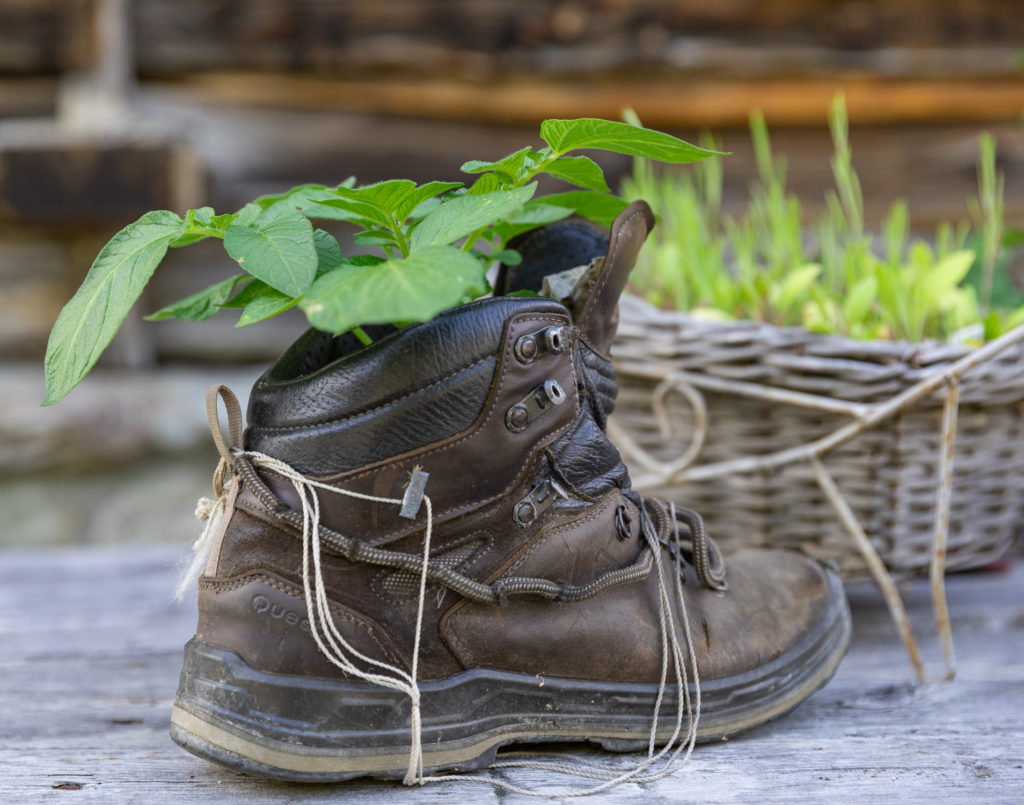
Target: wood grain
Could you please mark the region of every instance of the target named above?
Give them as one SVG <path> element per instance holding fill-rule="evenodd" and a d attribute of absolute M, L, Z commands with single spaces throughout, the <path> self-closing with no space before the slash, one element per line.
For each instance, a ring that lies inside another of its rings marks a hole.
<path fill-rule="evenodd" d="M 277 784 L 221 769 L 182 752 L 167 737 L 170 705 L 180 664 L 180 649 L 194 627 L 194 607 L 170 603 L 174 565 L 185 548 L 157 547 L 5 552 L 0 558 L 0 802 L 17 803 L 60 801 L 91 802 L 203 801 L 212 803 L 345 802 L 375 802 L 405 798 L 427 803 L 473 800 L 481 802 L 527 801 L 476 783 L 446 783 L 408 792 L 397 785 L 371 781 L 325 786 Z M 1018 803 L 1024 782 L 1024 567 L 1018 562 L 1008 572 L 959 575 L 947 580 L 961 672 L 954 684 L 918 686 L 912 683 L 910 669 L 877 593 L 868 586 L 849 587 L 855 622 L 854 642 L 836 678 L 789 716 L 726 742 L 699 747 L 688 765 L 673 776 L 645 786 L 623 785 L 602 799 L 625 803 L 698 799 L 703 803 L 843 803 L 864 801 Z M 937 661 L 939 647 L 931 634 L 926 585 L 914 583 L 903 590 L 915 626 L 925 634 L 925 656 Z M 595 760 L 625 771 L 637 758 L 574 748 L 558 755 Z M 558 790 L 565 783 L 540 772 L 514 771 L 502 774 L 516 784 Z"/>
<path fill-rule="evenodd" d="M 594 116 L 618 120 L 624 107 L 632 107 L 647 125 L 658 127 L 720 127 L 745 125 L 751 109 L 761 109 L 769 124 L 824 126 L 830 104 L 837 93 L 844 93 L 852 122 L 860 124 L 932 123 L 952 121 L 986 122 L 1016 119 L 1024 109 L 1024 82 L 1018 78 L 976 80 L 968 79 L 884 79 L 872 76 L 814 77 L 727 80 L 684 77 L 643 80 L 624 79 L 556 81 L 518 77 L 504 81 L 476 82 L 431 77 L 426 79 L 334 80 L 285 75 L 209 72 L 181 79 L 211 101 L 268 108 L 338 110 L 475 122 L 535 124 L 546 118 Z"/>

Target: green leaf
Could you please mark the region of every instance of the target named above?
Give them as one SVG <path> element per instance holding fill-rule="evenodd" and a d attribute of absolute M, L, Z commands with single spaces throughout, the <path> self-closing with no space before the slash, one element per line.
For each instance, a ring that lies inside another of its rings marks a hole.
<path fill-rule="evenodd" d="M 251 225 L 254 220 L 263 212 L 263 208 L 258 205 L 254 202 L 249 202 L 234 214 L 235 218 L 233 222 L 241 226 Z"/>
<path fill-rule="evenodd" d="M 450 182 L 432 181 L 416 188 L 412 191 L 394 207 L 393 212 L 396 221 L 401 223 L 416 212 L 423 203 L 443 193 L 462 187 L 464 183 L 458 182 Z"/>
<path fill-rule="evenodd" d="M 226 230 L 228 225 L 238 218 L 238 214 L 234 213 L 225 213 L 227 214 L 215 215 L 210 218 L 210 226 L 215 229 Z"/>
<path fill-rule="evenodd" d="M 531 202 L 505 220 L 495 225 L 494 231 L 506 242 L 516 235 L 542 225 L 552 223 L 563 219 L 571 215 L 576 211 L 572 208 L 548 204 L 544 200 Z"/>
<path fill-rule="evenodd" d="M 320 202 L 324 200 L 334 198 L 337 191 L 322 185 L 310 184 L 294 188 L 264 210 L 260 218 L 283 211 L 298 212 L 310 218 L 338 220 L 336 219 L 349 220 L 345 215 L 339 211 L 324 207 Z"/>
<path fill-rule="evenodd" d="M 555 206 L 572 209 L 578 214 L 603 226 L 609 227 L 617 216 L 629 205 L 626 201 L 614 195 L 589 191 L 568 191 L 568 192 L 546 196 L 537 202 L 550 206 Z"/>
<path fill-rule="evenodd" d="M 487 259 L 511 266 L 519 265 L 522 261 L 522 257 L 521 253 L 514 249 L 505 249 L 487 255 Z"/>
<path fill-rule="evenodd" d="M 412 232 L 410 241 L 413 249 L 420 249 L 431 246 L 449 244 L 477 230 L 514 213 L 530 200 L 536 189 L 535 181 L 523 187 L 478 195 L 467 195 L 445 201 L 438 208 L 422 219 Z"/>
<path fill-rule="evenodd" d="M 425 200 L 418 205 L 411 211 L 407 214 L 406 219 L 420 220 L 442 204 L 441 198 L 433 197 Z"/>
<path fill-rule="evenodd" d="M 501 190 L 501 182 L 497 174 L 493 173 L 484 173 L 469 187 L 467 191 L 469 195 L 479 195 L 493 192 Z"/>
<path fill-rule="evenodd" d="M 337 240 L 333 235 L 321 229 L 315 229 L 313 233 L 314 243 L 318 261 L 316 271 L 317 276 L 337 268 L 342 263 L 342 252 Z"/>
<path fill-rule="evenodd" d="M 722 153 L 701 148 L 664 133 L 619 122 L 590 118 L 572 120 L 550 119 L 541 123 L 541 136 L 557 154 L 563 154 L 576 149 L 593 148 L 670 163 L 689 163 Z"/>
<path fill-rule="evenodd" d="M 493 171 L 506 180 L 512 182 L 517 179 L 527 157 L 533 149 L 527 146 L 499 160 L 491 162 L 476 160 L 467 161 L 460 168 L 463 173 L 475 174 Z"/>
<path fill-rule="evenodd" d="M 458 303 L 461 298 L 485 287 L 485 270 L 482 262 L 463 251 L 449 246 L 427 246 L 403 259 L 389 260 L 368 266 L 343 267 L 319 278 L 299 303 L 314 327 L 337 334 L 365 324 L 428 320 L 441 311 Z"/>
<path fill-rule="evenodd" d="M 201 232 L 193 232 L 195 233 L 184 234 L 170 242 L 169 247 L 172 248 L 177 248 L 187 246 L 211 236 Z"/>
<path fill-rule="evenodd" d="M 1016 248 L 1024 245 L 1024 228 L 1016 228 L 1011 226 L 1006 229 L 1003 239 L 1002 244 L 1004 248 Z"/>
<path fill-rule="evenodd" d="M 1002 332 L 1008 332 L 1023 324 L 1024 324 L 1024 306 L 1021 306 L 1008 313 L 1003 325 Z"/>
<path fill-rule="evenodd" d="M 338 217 L 335 212 L 318 206 L 317 201 L 334 197 L 336 189 L 351 188 L 355 183 L 354 177 L 350 177 L 334 189 L 323 184 L 311 183 L 296 186 L 282 193 L 261 196 L 242 209 L 252 206 L 260 212 L 277 212 L 284 210 L 301 212 L 309 217 L 334 219 Z M 243 223 L 251 223 L 253 217 L 248 217 Z"/>
<path fill-rule="evenodd" d="M 225 249 L 246 271 L 280 291 L 291 296 L 299 296 L 309 288 L 315 276 L 318 258 L 314 243 L 312 223 L 299 212 L 284 210 L 268 211 L 256 218 L 251 225 L 240 225 L 237 221 L 228 226 L 224 241 Z"/>
<path fill-rule="evenodd" d="M 585 156 L 576 156 L 574 157 L 561 157 L 544 168 L 544 172 L 580 187 L 600 192 L 610 192 L 602 170 L 594 161 Z"/>
<path fill-rule="evenodd" d="M 173 318 L 193 322 L 207 319 L 219 312 L 239 284 L 250 277 L 246 274 L 238 274 L 215 284 L 144 317 L 147 321 L 155 321 Z"/>
<path fill-rule="evenodd" d="M 186 212 L 186 226 L 195 226 L 212 227 L 211 219 L 215 213 L 213 207 L 207 206 L 195 209 L 191 209 Z"/>
<path fill-rule="evenodd" d="M 260 280 L 254 280 L 247 285 L 233 298 L 223 304 L 223 308 L 243 308 L 242 313 L 235 327 L 242 327 L 284 312 L 297 304 L 298 300 L 272 288 Z"/>
<path fill-rule="evenodd" d="M 367 229 L 356 234 L 353 239 L 355 244 L 361 246 L 396 246 L 397 242 L 395 236 L 390 230 L 384 229 Z"/>
<path fill-rule="evenodd" d="M 233 297 L 222 303 L 222 308 L 243 308 L 260 295 L 267 290 L 272 290 L 268 285 L 260 280 L 253 279 Z"/>
<path fill-rule="evenodd" d="M 790 309 L 807 291 L 821 273 L 820 265 L 810 264 L 795 268 L 787 275 L 780 285 L 772 286 L 770 291 L 777 291 L 777 298 L 775 304 L 780 313 Z M 763 273 L 758 279 L 764 278 Z"/>
<path fill-rule="evenodd" d="M 541 200 L 529 203 L 520 210 L 506 219 L 507 223 L 516 225 L 520 224 L 541 225 L 555 222 L 563 219 L 573 214 L 576 210 L 571 206 L 563 206 L 547 203 L 548 196 Z"/>
<path fill-rule="evenodd" d="M 849 327 L 864 322 L 878 294 L 879 284 L 877 279 L 873 274 L 868 274 L 860 279 L 850 290 L 842 304 L 844 317 Z"/>
<path fill-rule="evenodd" d="M 212 207 L 207 206 L 188 210 L 185 217 L 185 233 L 171 242 L 170 247 L 175 248 L 185 246 L 204 239 L 222 233 L 229 223 L 236 218 L 238 214 L 215 215 Z"/>
<path fill-rule="evenodd" d="M 969 250 L 959 250 L 949 254 L 926 272 L 926 281 L 935 298 L 939 298 L 949 289 L 956 287 L 964 279 L 975 259 L 974 253 Z"/>
<path fill-rule="evenodd" d="M 357 267 L 374 266 L 386 262 L 386 258 L 375 255 L 363 254 L 351 255 L 342 261 L 341 267 Z"/>
<path fill-rule="evenodd" d="M 286 191 L 281 193 L 263 195 L 250 202 L 262 211 L 269 209 L 284 200 L 303 193 L 310 190 L 326 190 L 328 186 L 321 184 L 305 184 L 293 187 Z"/>
<path fill-rule="evenodd" d="M 263 284 L 263 290 L 245 306 L 235 327 L 240 328 L 266 319 L 284 312 L 296 305 L 299 300 L 294 297 L 290 297 Z"/>
<path fill-rule="evenodd" d="M 348 220 L 362 222 L 368 228 L 381 228 L 392 230 L 398 222 L 394 210 L 402 208 L 414 193 L 416 186 L 411 180 L 399 179 L 380 182 L 352 189 L 340 188 L 330 191 L 330 195 L 316 200 L 316 204 L 321 208 L 334 209 L 348 216 Z M 410 212 L 419 202 L 415 202 L 409 208 Z"/>
<path fill-rule="evenodd" d="M 56 403 L 81 381 L 113 337 L 165 254 L 170 243 L 182 234 L 186 223 L 175 213 L 161 210 L 147 213 L 115 235 L 100 251 L 81 286 L 59 315 L 49 339 L 45 361 L 46 390 L 43 406 Z"/>

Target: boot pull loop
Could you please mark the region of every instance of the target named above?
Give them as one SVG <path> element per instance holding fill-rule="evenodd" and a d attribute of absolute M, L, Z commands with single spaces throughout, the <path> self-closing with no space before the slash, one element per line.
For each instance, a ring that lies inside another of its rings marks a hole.
<path fill-rule="evenodd" d="M 214 384 L 207 389 L 206 396 L 207 414 L 213 440 L 220 455 L 224 462 L 231 463 L 231 449 L 242 449 L 242 416 L 240 404 L 235 394 L 226 386 L 222 384 Z M 218 405 L 218 400 L 223 400 L 228 420 L 228 439 L 226 442 L 220 425 Z"/>

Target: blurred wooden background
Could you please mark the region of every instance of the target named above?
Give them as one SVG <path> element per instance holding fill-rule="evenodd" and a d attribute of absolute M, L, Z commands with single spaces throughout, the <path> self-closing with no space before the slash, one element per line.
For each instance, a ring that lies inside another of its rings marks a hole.
<path fill-rule="evenodd" d="M 233 209 L 255 194 L 310 180 L 456 177 L 463 159 L 496 157 L 534 140 L 538 121 L 548 116 L 618 116 L 628 104 L 649 124 L 693 139 L 703 128 L 720 135 L 733 155 L 726 160 L 727 204 L 742 202 L 753 169 L 745 122 L 754 107 L 765 112 L 777 151 L 788 156 L 791 187 L 813 207 L 829 184 L 826 108 L 837 90 L 848 97 L 855 158 L 871 218 L 879 219 L 894 198 L 908 198 L 915 227 L 963 217 L 975 183 L 976 134 L 984 127 L 998 136 L 1011 219 L 1024 217 L 1024 15 L 1016 0 L 843 0 L 722 0 L 718 2 L 470 0 L 3 0 L 0 14 L 0 354 L 37 360 L 53 317 L 87 268 L 90 256 L 109 233 L 147 209 L 211 203 L 219 210 Z M 281 349 L 273 324 L 239 334 L 213 323 L 223 354 L 212 353 L 209 335 L 166 323 L 132 333 L 144 343 L 118 350 L 109 360 L 133 363 L 165 359 L 267 359 Z M 214 248 L 180 253 L 145 301 L 151 308 L 229 268 Z M 613 178 L 628 168 L 626 159 L 605 161 Z"/>
<path fill-rule="evenodd" d="M 743 202 L 754 168 L 745 121 L 753 108 L 765 112 L 777 152 L 788 157 L 790 186 L 813 209 L 831 184 L 826 111 L 835 92 L 845 92 L 851 118 L 853 150 L 871 221 L 878 221 L 896 198 L 908 199 L 913 225 L 924 232 L 940 220 L 967 218 L 966 199 L 976 191 L 977 133 L 987 129 L 997 137 L 1010 221 L 1024 223 L 1024 18 L 1019 0 L 676 0 L 563 0 L 30 0 L 0 0 L 0 388 L 8 399 L 32 400 L 41 386 L 41 361 L 49 328 L 103 242 L 120 227 L 150 208 L 209 204 L 228 212 L 255 195 L 306 181 L 455 178 L 464 159 L 498 157 L 535 140 L 538 121 L 551 116 L 618 116 L 625 105 L 634 107 L 646 123 L 692 139 L 708 129 L 724 139 L 727 208 Z M 170 363 L 267 363 L 305 326 L 298 314 L 237 331 L 230 313 L 199 325 L 142 324 L 138 316 L 230 274 L 232 267 L 216 243 L 174 252 L 102 363 L 138 370 Z M 63 454 L 104 456 L 111 428 L 85 425 L 62 430 Z M 27 418 L 0 414 L 0 442 L 47 426 L 64 415 L 38 411 Z M 24 455 L 12 449 L 0 455 L 0 479 L 23 472 Z M 629 168 L 628 159 L 602 159 L 613 181 Z M 42 472 L 48 463 L 36 449 L 32 466 Z"/>

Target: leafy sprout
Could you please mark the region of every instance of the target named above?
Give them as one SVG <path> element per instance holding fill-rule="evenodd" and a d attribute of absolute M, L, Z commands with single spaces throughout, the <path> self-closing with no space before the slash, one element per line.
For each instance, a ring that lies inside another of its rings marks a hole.
<path fill-rule="evenodd" d="M 588 118 L 543 121 L 540 132 L 543 148 L 525 147 L 497 161 L 468 160 L 462 167 L 472 183 L 432 181 L 421 185 L 403 178 L 359 186 L 352 178 L 338 185 L 307 184 L 254 200 L 234 213 L 217 214 L 210 206 L 187 211 L 183 217 L 165 210 L 151 212 L 125 227 L 101 250 L 78 291 L 61 312 L 51 333 L 46 356 L 46 406 L 62 399 L 93 367 L 168 251 L 210 238 L 219 239 L 242 272 L 147 316 L 152 320 L 174 318 L 198 322 L 226 308 L 241 309 L 238 326 L 246 326 L 299 306 L 314 327 L 337 334 L 350 331 L 367 344 L 362 325 L 427 320 L 443 310 L 490 292 L 485 271 L 495 259 L 514 263 L 519 256 L 506 245 L 517 233 L 576 214 L 607 226 L 628 202 L 610 193 L 601 168 L 586 155 L 569 155 L 578 150 L 600 150 L 671 163 L 691 163 L 715 153 L 657 131 L 620 122 Z M 344 257 L 336 238 L 312 223 L 318 220 L 345 221 L 357 226 L 356 245 L 375 248 L 380 254 Z M 579 188 L 538 199 L 536 178 L 545 173 Z"/>
<path fill-rule="evenodd" d="M 686 310 L 713 320 L 752 319 L 864 339 L 993 338 L 1024 321 L 1024 296 L 1012 286 L 999 250 L 1024 239 L 1015 229 L 1005 233 L 1002 218 L 1003 177 L 995 171 L 995 144 L 987 134 L 980 138 L 979 197 L 971 202 L 978 234 L 971 238 L 968 224 L 940 223 L 932 242 L 911 238 L 907 204 L 894 202 L 878 233 L 866 232 L 862 191 L 854 168 L 845 106 L 840 96 L 833 104 L 829 123 L 835 149 L 830 163 L 836 187 L 825 196 L 826 212 L 816 224 L 809 221 L 799 200 L 786 189 L 786 161 L 773 153 L 766 124 L 760 114 L 751 115 L 750 128 L 758 172 L 743 216 L 721 215 L 722 172 L 719 160 L 702 161 L 690 171 L 658 174 L 649 162 L 638 158 L 622 189 L 627 198 L 646 198 L 662 220 L 641 252 L 631 286 L 658 306 Z M 711 150 L 721 148 L 717 141 L 707 136 L 700 142 Z M 967 244 L 977 242 L 980 259 Z"/>

